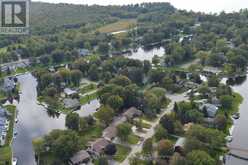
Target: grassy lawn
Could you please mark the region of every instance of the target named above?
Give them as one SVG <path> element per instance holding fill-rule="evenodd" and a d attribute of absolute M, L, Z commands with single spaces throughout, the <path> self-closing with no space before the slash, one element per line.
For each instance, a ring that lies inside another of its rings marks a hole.
<path fill-rule="evenodd" d="M 13 130 L 16 114 L 16 107 L 12 105 L 9 105 L 5 107 L 7 110 L 11 115 L 10 120 L 9 129 L 7 134 L 6 145 L 9 145 L 11 143 L 13 136 Z"/>
<path fill-rule="evenodd" d="M 11 114 L 9 128 L 8 133 L 7 131 L 6 144 L 2 147 L 0 147 L 0 165 L 11 165 L 12 153 L 10 145 L 13 137 L 13 130 L 15 119 L 16 113 L 15 115 L 16 111 L 16 107 L 12 105 L 7 105 L 9 106 L 5 106 L 6 110 Z"/>
<path fill-rule="evenodd" d="M 116 154 L 115 154 L 113 159 L 118 162 L 122 162 L 124 159 L 125 161 L 125 159 L 131 150 L 130 148 L 117 144 L 116 145 L 117 150 Z"/>
<path fill-rule="evenodd" d="M 95 84 L 89 84 L 85 86 L 84 86 L 80 89 L 80 93 L 83 94 L 84 94 L 97 89 L 97 85 Z"/>
<path fill-rule="evenodd" d="M 87 95 L 85 96 L 80 98 L 80 103 L 83 105 L 87 103 L 92 100 L 96 99 L 97 97 L 97 92 L 89 95 Z"/>
<path fill-rule="evenodd" d="M 224 132 L 227 134 L 229 133 L 229 128 L 232 126 L 233 122 L 231 118 L 231 115 L 234 113 L 239 111 L 239 107 L 240 105 L 243 101 L 243 97 L 238 93 L 234 93 L 234 97 L 232 107 L 230 109 L 226 109 L 220 108 L 220 111 L 217 113 L 224 114 L 226 112 L 227 112 L 229 116 L 228 123 L 227 127 Z"/>
<path fill-rule="evenodd" d="M 128 137 L 128 140 L 127 140 L 129 144 L 130 144 L 134 145 L 138 143 L 140 139 L 141 138 L 136 135 L 132 134 L 131 133 Z"/>
<path fill-rule="evenodd" d="M 96 30 L 102 33 L 108 33 L 115 32 L 123 30 L 130 29 L 132 27 L 136 26 L 136 20 L 134 19 L 128 19 L 124 20 L 121 20 L 111 24 L 106 25 Z"/>
<path fill-rule="evenodd" d="M 101 137 L 102 135 L 103 128 L 98 124 L 97 124 L 93 126 L 86 131 L 84 131 L 78 135 L 80 135 L 80 141 L 83 149 L 84 148 L 85 148 L 87 144 L 88 141 L 92 141 L 93 140 Z"/>
<path fill-rule="evenodd" d="M 5 147 L 0 147 L 0 165 L 11 165 L 12 157 L 11 147 L 9 146 L 3 146 Z"/>

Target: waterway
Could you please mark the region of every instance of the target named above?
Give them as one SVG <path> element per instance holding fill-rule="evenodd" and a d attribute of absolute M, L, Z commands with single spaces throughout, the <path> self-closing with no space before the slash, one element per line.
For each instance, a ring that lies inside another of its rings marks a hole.
<path fill-rule="evenodd" d="M 13 142 L 13 152 L 14 156 L 18 158 L 18 165 L 35 165 L 34 150 L 33 152 L 32 141 L 33 139 L 47 134 L 54 129 L 65 129 L 65 116 L 61 115 L 55 118 L 48 115 L 44 107 L 37 104 L 37 93 L 36 89 L 37 83 L 36 79 L 30 74 L 26 74 L 24 75 L 18 76 L 18 80 L 20 84 L 20 92 L 21 90 L 20 98 L 20 102 L 16 104 L 18 112 L 18 122 L 15 127 L 15 128 L 18 133 L 16 137 Z"/>
<path fill-rule="evenodd" d="M 234 81 L 231 83 L 234 91 L 238 92 L 239 93 L 243 96 L 244 99 L 241 105 L 240 106 L 240 117 L 239 119 L 234 121 L 233 141 L 228 145 L 232 148 L 237 148 L 242 150 L 246 150 L 248 151 L 248 134 L 247 130 L 248 120 L 248 80 L 243 78 L 240 78 L 238 81 L 234 82 Z M 232 157 L 233 156 L 227 156 L 226 159 L 226 165 L 247 165 L 248 163 L 248 161 L 247 161 Z M 231 148 L 231 152 L 243 157 L 248 158 L 248 152 L 242 152 L 236 150 L 232 150 Z"/>
<path fill-rule="evenodd" d="M 132 51 L 132 53 L 131 54 L 127 54 L 125 55 L 127 58 L 140 60 L 142 61 L 147 60 L 151 62 L 152 62 L 152 58 L 156 55 L 159 57 L 163 57 L 165 53 L 165 49 L 161 46 L 157 46 L 159 47 L 154 47 L 150 49 L 140 47 L 136 50 L 138 51 Z"/>

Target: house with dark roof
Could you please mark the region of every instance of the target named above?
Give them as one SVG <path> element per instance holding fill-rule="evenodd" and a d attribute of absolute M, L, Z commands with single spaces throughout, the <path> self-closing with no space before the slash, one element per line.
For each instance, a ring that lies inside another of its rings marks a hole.
<path fill-rule="evenodd" d="M 71 165 L 78 165 L 87 164 L 90 160 L 90 156 L 88 152 L 84 150 L 82 150 L 78 152 L 70 158 L 69 163 Z"/>

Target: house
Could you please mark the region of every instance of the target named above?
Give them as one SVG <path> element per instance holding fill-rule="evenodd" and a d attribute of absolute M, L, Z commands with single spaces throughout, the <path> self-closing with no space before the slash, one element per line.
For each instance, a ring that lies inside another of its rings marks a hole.
<path fill-rule="evenodd" d="M 99 138 L 101 139 L 98 139 L 94 142 L 92 143 L 91 147 L 91 151 L 93 151 L 96 155 L 100 155 L 103 154 L 105 149 L 110 143 L 109 141 L 103 138 Z"/>
<path fill-rule="evenodd" d="M 116 126 L 112 125 L 108 127 L 103 131 L 103 137 L 107 140 L 111 141 L 114 140 L 117 135 L 117 130 Z"/>
<path fill-rule="evenodd" d="M 128 119 L 133 119 L 142 115 L 142 111 L 141 111 L 134 107 L 129 108 L 125 113 L 124 111 L 123 115 Z"/>
<path fill-rule="evenodd" d="M 66 98 L 63 100 L 64 106 L 64 107 L 68 109 L 72 109 L 75 110 L 80 109 L 80 105 L 81 106 L 79 101 L 76 99 Z"/>
<path fill-rule="evenodd" d="M 90 156 L 87 151 L 83 150 L 82 150 L 78 152 L 71 158 L 70 157 L 69 164 L 72 165 L 78 165 L 87 164 L 90 160 Z"/>
<path fill-rule="evenodd" d="M 219 107 L 221 106 L 221 103 L 219 99 L 215 96 L 216 97 L 212 97 L 211 99 L 211 103 L 216 106 Z"/>
<path fill-rule="evenodd" d="M 5 92 L 11 92 L 14 88 L 15 90 L 15 85 L 16 87 L 14 79 L 10 77 L 7 78 L 5 78 L 3 83 L 2 90 Z"/>
<path fill-rule="evenodd" d="M 64 91 L 65 95 L 67 96 L 71 96 L 78 93 L 76 92 L 78 91 L 73 90 L 69 88 L 65 88 Z"/>
<path fill-rule="evenodd" d="M 175 144 L 174 147 L 174 152 L 183 153 L 184 146 L 186 141 L 186 138 L 182 137 L 178 138 L 178 139 Z"/>
<path fill-rule="evenodd" d="M 212 104 L 207 103 L 205 104 L 204 104 L 200 106 L 200 110 L 202 110 L 203 111 L 205 107 L 208 117 L 210 118 L 214 118 L 216 114 L 218 111 L 218 107 Z"/>
<path fill-rule="evenodd" d="M 80 56 L 86 56 L 90 54 L 90 51 L 87 49 L 78 49 L 78 52 Z"/>

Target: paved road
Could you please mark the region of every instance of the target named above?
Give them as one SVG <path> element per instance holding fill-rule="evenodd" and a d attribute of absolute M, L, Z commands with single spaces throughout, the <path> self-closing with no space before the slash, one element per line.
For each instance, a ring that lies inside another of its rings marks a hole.
<path fill-rule="evenodd" d="M 166 114 L 171 113 L 172 109 L 173 111 L 174 103 L 177 102 L 183 101 L 188 99 L 185 94 L 184 92 L 183 94 L 173 95 L 167 95 L 167 96 L 171 101 L 171 102 L 167 108 L 167 109 L 162 112 L 158 117 L 157 120 L 151 123 L 151 128 L 147 130 L 143 137 L 144 139 L 140 144 L 132 146 L 131 149 L 132 149 L 128 156 L 126 158 L 121 164 L 124 165 L 129 165 L 129 159 L 136 154 L 142 151 L 142 147 L 144 142 L 145 141 L 149 138 L 150 138 L 154 135 L 156 126 L 158 125 L 161 118 Z"/>

